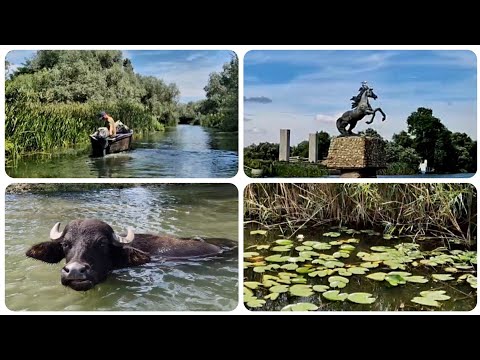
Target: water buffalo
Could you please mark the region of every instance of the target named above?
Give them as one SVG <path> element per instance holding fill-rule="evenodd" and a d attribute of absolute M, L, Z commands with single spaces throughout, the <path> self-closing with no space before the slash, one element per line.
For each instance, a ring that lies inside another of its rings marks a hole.
<path fill-rule="evenodd" d="M 27 256 L 49 263 L 57 263 L 66 258 L 66 264 L 61 271 L 61 283 L 77 291 L 85 291 L 90 289 L 95 285 L 105 280 L 109 272 L 115 269 L 141 265 L 151 261 L 152 257 L 163 259 L 190 259 L 214 256 L 233 249 L 237 246 L 236 242 L 227 239 L 217 238 L 194 239 L 190 238 L 179 238 L 167 235 L 134 234 L 133 230 L 129 228 L 125 236 L 120 236 L 105 222 L 98 220 L 73 220 L 68 223 L 62 231 L 60 231 L 60 223 L 56 223 L 50 231 L 50 241 L 39 243 L 33 246 L 26 252 Z"/>

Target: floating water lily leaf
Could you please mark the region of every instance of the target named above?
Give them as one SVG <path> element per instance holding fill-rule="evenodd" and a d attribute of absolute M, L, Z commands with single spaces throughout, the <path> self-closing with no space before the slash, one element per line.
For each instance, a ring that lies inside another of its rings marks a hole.
<path fill-rule="evenodd" d="M 435 300 L 431 298 L 423 297 L 414 297 L 411 301 L 418 304 L 428 306 L 436 307 L 440 307 L 440 303 L 439 303 Z"/>
<path fill-rule="evenodd" d="M 348 271 L 352 274 L 361 275 L 367 273 L 369 270 L 367 268 L 361 267 L 355 267 L 357 266 L 348 268 Z"/>
<path fill-rule="evenodd" d="M 390 234 L 384 234 L 383 237 L 383 239 L 387 240 L 391 240 L 392 239 L 397 238 L 397 236 Z"/>
<path fill-rule="evenodd" d="M 246 287 L 244 287 L 243 290 L 244 299 L 246 297 L 250 297 L 254 296 L 254 295 L 253 291 Z"/>
<path fill-rule="evenodd" d="M 347 258 L 351 255 L 347 252 L 339 251 L 340 252 L 335 252 L 333 255 L 334 258 Z"/>
<path fill-rule="evenodd" d="M 315 241 L 307 241 L 303 242 L 303 245 L 313 247 L 313 246 L 318 244 L 321 242 Z"/>
<path fill-rule="evenodd" d="M 325 261 L 325 260 L 320 259 L 316 259 L 312 261 L 312 264 L 317 264 L 324 265 Z"/>
<path fill-rule="evenodd" d="M 256 248 L 258 250 L 265 250 L 270 248 L 270 245 L 257 245 Z"/>
<path fill-rule="evenodd" d="M 424 265 L 431 266 L 436 266 L 439 264 L 433 261 L 428 259 L 423 259 L 419 261 L 421 262 L 420 263 Z"/>
<path fill-rule="evenodd" d="M 428 281 L 429 280 L 422 276 L 409 276 L 404 278 L 407 282 L 418 283 L 427 283 Z"/>
<path fill-rule="evenodd" d="M 337 261 L 326 261 L 324 264 L 325 267 L 333 269 L 334 268 L 340 267 L 344 267 L 345 264 L 343 262 Z"/>
<path fill-rule="evenodd" d="M 264 261 L 258 261 L 260 262 L 255 262 L 250 264 L 255 267 L 260 266 L 265 266 L 266 264 L 266 262 Z"/>
<path fill-rule="evenodd" d="M 279 277 L 272 275 L 265 274 L 264 276 L 263 274 L 262 280 L 278 280 L 279 278 Z"/>
<path fill-rule="evenodd" d="M 244 286 L 245 286 L 250 289 L 256 289 L 259 287 L 257 286 L 262 286 L 262 283 L 254 281 L 246 281 L 245 283 L 244 281 Z"/>
<path fill-rule="evenodd" d="M 276 246 L 272 248 L 271 251 L 280 252 L 286 252 L 291 250 L 291 246 Z"/>
<path fill-rule="evenodd" d="M 453 266 L 454 266 L 458 269 L 464 270 L 468 270 L 473 268 L 473 266 L 461 264 L 458 264 L 454 263 Z"/>
<path fill-rule="evenodd" d="M 280 293 L 271 293 L 267 295 L 263 298 L 267 300 L 269 299 L 273 301 L 277 299 L 279 297 Z"/>
<path fill-rule="evenodd" d="M 387 281 L 390 285 L 395 286 L 399 285 L 400 284 L 406 284 L 406 280 L 400 275 L 391 275 L 387 274 L 385 277 L 385 281 Z"/>
<path fill-rule="evenodd" d="M 281 269 L 290 270 L 294 270 L 298 268 L 298 265 L 294 263 L 288 263 L 290 264 L 285 264 L 280 267 Z"/>
<path fill-rule="evenodd" d="M 320 254 L 314 251 L 303 251 L 299 253 L 300 257 L 307 258 L 307 259 L 313 256 L 319 256 Z"/>
<path fill-rule="evenodd" d="M 379 262 L 364 262 L 360 264 L 361 267 L 370 269 L 371 268 L 375 268 L 379 266 Z"/>
<path fill-rule="evenodd" d="M 329 286 L 325 285 L 314 285 L 312 289 L 316 292 L 324 292 L 328 290 L 329 288 Z"/>
<path fill-rule="evenodd" d="M 259 273 L 263 273 L 268 270 L 267 269 L 267 266 L 257 266 L 259 267 L 254 267 L 253 270 L 254 272 Z M 268 268 L 269 271 L 271 269 L 269 268 Z"/>
<path fill-rule="evenodd" d="M 269 288 L 276 285 L 279 285 L 279 283 L 273 280 L 263 279 L 262 283 L 265 288 Z"/>
<path fill-rule="evenodd" d="M 267 235 L 267 231 L 265 230 L 252 230 L 254 231 L 250 231 L 250 235 L 262 235 L 266 236 Z"/>
<path fill-rule="evenodd" d="M 327 244 L 334 246 L 340 245 L 344 243 L 340 241 L 331 241 Z"/>
<path fill-rule="evenodd" d="M 393 270 L 398 269 L 402 269 L 402 270 L 406 268 L 407 267 L 403 264 L 397 261 L 393 260 L 387 260 L 383 262 L 386 266 L 391 267 L 389 268 Z"/>
<path fill-rule="evenodd" d="M 304 258 L 299 256 L 300 257 L 288 257 L 287 261 L 292 263 L 301 262 L 305 262 L 307 259 Z"/>
<path fill-rule="evenodd" d="M 412 275 L 412 274 L 408 272 L 397 271 L 394 271 L 390 272 L 386 275 L 396 275 L 400 276 L 404 278 Z"/>
<path fill-rule="evenodd" d="M 265 258 L 266 261 L 271 262 L 285 262 L 290 258 L 287 256 L 283 256 L 279 254 L 274 254 L 276 255 L 272 255 Z"/>
<path fill-rule="evenodd" d="M 311 289 L 311 285 L 305 285 L 301 284 L 299 285 L 295 285 L 291 286 L 289 290 L 291 295 L 295 296 L 304 297 L 308 297 L 312 295 L 313 295 L 313 291 Z"/>
<path fill-rule="evenodd" d="M 280 265 L 276 264 L 271 264 L 267 266 L 267 270 L 277 269 L 280 268 Z"/>
<path fill-rule="evenodd" d="M 297 246 L 295 249 L 295 250 L 300 252 L 303 251 L 309 251 L 313 249 L 312 247 L 308 246 Z"/>
<path fill-rule="evenodd" d="M 292 278 L 291 281 L 292 283 L 297 284 L 303 284 L 307 283 L 307 279 L 306 279 L 302 277 L 295 277 L 297 278 Z"/>
<path fill-rule="evenodd" d="M 383 272 L 377 272 L 367 275 L 366 277 L 372 280 L 379 281 L 384 281 L 387 274 Z"/>
<path fill-rule="evenodd" d="M 294 304 L 291 304 L 286 306 L 281 309 L 281 311 L 314 311 L 318 309 L 318 306 L 315 305 L 310 303 L 298 303 Z"/>
<path fill-rule="evenodd" d="M 355 247 L 349 244 L 342 244 L 340 247 L 340 249 L 348 251 L 352 251 L 355 250 Z"/>
<path fill-rule="evenodd" d="M 278 275 L 280 278 L 293 278 L 298 276 L 297 274 L 286 272 L 279 272 Z"/>
<path fill-rule="evenodd" d="M 445 270 L 443 271 L 454 273 L 458 272 L 458 269 L 454 267 L 448 267 L 443 269 Z"/>
<path fill-rule="evenodd" d="M 356 292 L 358 293 L 352 293 L 348 295 L 347 299 L 352 302 L 360 304 L 372 304 L 377 299 L 372 297 L 372 294 L 368 293 L 360 292 Z"/>
<path fill-rule="evenodd" d="M 470 285 L 472 288 L 477 289 L 477 277 L 474 276 L 470 274 L 469 275 L 466 280 Z"/>
<path fill-rule="evenodd" d="M 342 276 L 346 276 L 348 277 L 352 275 L 352 274 L 349 270 L 348 268 L 348 270 L 344 268 L 339 268 L 338 271 L 338 275 Z"/>
<path fill-rule="evenodd" d="M 259 256 L 259 253 L 257 252 L 244 252 L 244 258 L 251 258 L 257 256 Z"/>
<path fill-rule="evenodd" d="M 324 233 L 323 236 L 328 237 L 339 237 L 341 234 L 338 232 L 326 232 L 328 233 Z"/>
<path fill-rule="evenodd" d="M 340 276 L 332 276 L 328 278 L 329 284 L 331 288 L 344 288 L 349 281 L 347 278 Z"/>
<path fill-rule="evenodd" d="M 291 284 L 291 282 L 290 278 L 282 278 L 278 280 L 278 282 L 284 284 L 289 284 L 287 285 Z"/>
<path fill-rule="evenodd" d="M 348 239 L 344 242 L 349 243 L 359 243 L 360 240 L 359 239 L 351 238 L 352 239 Z"/>
<path fill-rule="evenodd" d="M 305 267 L 300 267 L 296 269 L 296 272 L 301 274 L 305 274 L 311 272 L 315 271 L 314 270 L 313 268 Z"/>
<path fill-rule="evenodd" d="M 346 293 L 342 293 L 340 294 L 338 290 L 331 290 L 322 293 L 322 296 L 328 300 L 335 301 L 344 301 L 348 296 L 348 294 Z"/>
<path fill-rule="evenodd" d="M 288 291 L 289 287 L 286 285 L 277 285 L 269 288 L 269 291 L 272 293 L 284 293 Z"/>
<path fill-rule="evenodd" d="M 284 239 L 278 239 L 280 240 L 276 240 L 275 243 L 279 245 L 288 246 L 286 245 L 291 245 L 294 243 L 290 240 Z"/>
<path fill-rule="evenodd" d="M 244 260 L 243 264 L 243 268 L 246 269 L 249 267 L 253 266 L 253 263 L 249 262 L 245 262 Z"/>
<path fill-rule="evenodd" d="M 426 297 L 431 299 L 441 301 L 450 299 L 450 296 L 446 295 L 443 295 L 447 292 L 443 290 L 432 291 L 434 290 L 431 291 L 424 291 L 420 292 L 420 294 L 422 297 Z"/>
<path fill-rule="evenodd" d="M 372 246 L 370 249 L 374 251 L 381 252 L 386 252 L 394 250 L 392 247 L 378 246 Z"/>
<path fill-rule="evenodd" d="M 354 229 L 349 229 L 345 231 L 345 233 L 350 235 L 355 234 L 360 234 L 361 232 Z"/>
<path fill-rule="evenodd" d="M 251 308 L 255 308 L 262 307 L 266 302 L 265 300 L 256 298 L 257 297 L 252 297 L 247 303 L 246 305 Z"/>
<path fill-rule="evenodd" d="M 313 248 L 317 250 L 327 250 L 331 249 L 331 245 L 327 243 L 318 243 L 313 245 Z"/>
<path fill-rule="evenodd" d="M 432 278 L 435 280 L 441 281 L 445 281 L 454 280 L 454 278 L 449 274 L 432 274 Z"/>
<path fill-rule="evenodd" d="M 332 255 L 324 254 L 320 254 L 319 257 L 321 259 L 327 260 L 330 261 L 330 260 L 333 261 L 337 261 Z"/>
<path fill-rule="evenodd" d="M 318 276 L 319 277 L 323 277 L 327 276 L 327 270 L 318 270 L 316 271 L 315 271 L 308 273 L 309 278 L 310 277 L 314 277 Z"/>

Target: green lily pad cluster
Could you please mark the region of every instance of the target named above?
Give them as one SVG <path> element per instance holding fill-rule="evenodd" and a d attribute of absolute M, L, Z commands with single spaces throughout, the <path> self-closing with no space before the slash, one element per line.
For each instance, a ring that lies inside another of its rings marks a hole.
<path fill-rule="evenodd" d="M 384 283 L 386 288 L 404 286 L 419 286 L 418 284 L 434 283 L 454 282 L 467 284 L 474 290 L 477 286 L 477 279 L 475 275 L 476 253 L 472 251 L 450 250 L 440 247 L 430 251 L 421 251 L 419 244 L 406 242 L 395 245 L 391 242 L 384 242 L 385 246 L 373 246 L 363 252 L 356 249 L 360 240 L 354 236 L 384 236 L 372 230 L 357 230 L 341 227 L 323 234 L 323 241 L 311 241 L 302 236 L 295 240 L 279 239 L 269 244 L 260 244 L 249 246 L 244 253 L 244 268 L 249 270 L 244 286 L 244 302 L 248 308 L 262 308 L 269 301 L 292 302 L 283 307 L 281 311 L 313 311 L 318 310 L 319 303 L 340 302 L 346 301 L 366 305 L 373 304 L 377 299 L 369 292 L 349 292 L 348 289 L 357 286 L 360 277 Z M 449 296 L 442 293 L 433 293 L 426 291 L 410 301 L 418 305 L 436 307 L 441 306 L 439 302 L 449 300 Z M 432 266 L 436 273 L 425 275 L 413 274 L 414 270 L 431 271 Z M 266 235 L 261 232 L 252 235 Z M 344 239 L 342 233 L 348 234 Z"/>

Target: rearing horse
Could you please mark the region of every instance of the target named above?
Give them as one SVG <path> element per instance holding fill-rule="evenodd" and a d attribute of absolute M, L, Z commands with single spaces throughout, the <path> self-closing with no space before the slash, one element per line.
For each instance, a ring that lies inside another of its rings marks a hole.
<path fill-rule="evenodd" d="M 377 99 L 377 95 L 373 93 L 373 89 L 367 87 L 361 89 L 363 90 L 359 95 L 352 97 L 353 102 L 352 105 L 353 110 L 346 111 L 337 121 L 336 124 L 337 128 L 341 134 L 341 136 L 352 136 L 359 135 L 352 132 L 356 125 L 358 121 L 365 117 L 367 115 L 373 115 L 370 121 L 366 121 L 367 125 L 372 123 L 376 113 L 378 110 L 383 116 L 382 122 L 386 119 L 386 115 L 381 108 L 372 109 L 371 105 L 369 103 L 368 98 Z M 347 131 L 346 127 L 349 123 L 350 127 Z"/>

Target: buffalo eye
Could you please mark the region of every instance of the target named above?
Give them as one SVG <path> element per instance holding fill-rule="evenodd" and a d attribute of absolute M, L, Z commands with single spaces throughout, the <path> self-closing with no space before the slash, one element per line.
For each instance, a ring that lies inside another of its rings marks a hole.
<path fill-rule="evenodd" d="M 71 248 L 71 244 L 67 242 L 63 242 L 62 245 L 63 249 L 65 250 L 69 250 Z"/>

